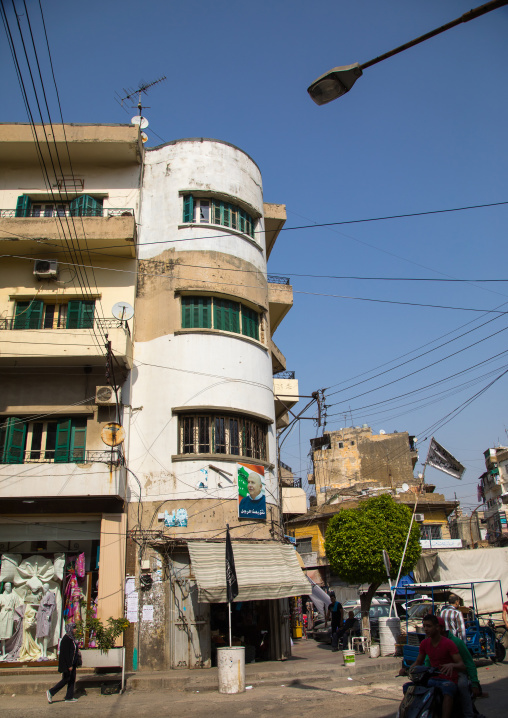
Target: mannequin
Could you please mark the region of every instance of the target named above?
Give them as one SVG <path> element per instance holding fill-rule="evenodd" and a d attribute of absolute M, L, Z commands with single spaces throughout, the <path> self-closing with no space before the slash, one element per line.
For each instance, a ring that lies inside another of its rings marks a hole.
<path fill-rule="evenodd" d="M 46 659 L 47 657 L 47 653 L 50 629 L 51 617 L 56 608 L 56 600 L 54 592 L 50 591 L 49 584 L 45 583 L 43 586 L 43 595 L 38 608 L 36 622 L 36 639 L 40 640 L 42 647 L 42 651 L 41 658 Z"/>
<path fill-rule="evenodd" d="M 20 597 L 13 591 L 11 582 L 6 582 L 4 586 L 4 592 L 0 596 L 0 654 L 2 659 L 5 655 L 6 651 L 5 641 L 13 635 L 14 610 L 22 603 Z"/>

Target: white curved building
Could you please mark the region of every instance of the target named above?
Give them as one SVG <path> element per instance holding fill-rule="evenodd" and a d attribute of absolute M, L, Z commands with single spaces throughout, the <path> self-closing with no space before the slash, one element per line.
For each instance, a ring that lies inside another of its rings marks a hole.
<path fill-rule="evenodd" d="M 172 590 L 167 609 L 157 577 L 158 554 L 168 558 L 169 569 L 192 581 L 199 568 L 192 552 L 193 541 L 207 539 L 223 540 L 229 524 L 233 541 L 264 541 L 276 553 L 282 537 L 276 451 L 276 429 L 287 421 L 287 411 L 299 399 L 295 378 L 274 379 L 274 374 L 285 369 L 285 359 L 272 341 L 272 334 L 292 304 L 292 289 L 284 278 L 267 279 L 267 258 L 285 219 L 285 206 L 264 204 L 260 171 L 254 161 L 240 149 L 222 141 L 198 138 L 175 141 L 145 152 L 140 211 L 138 277 L 135 322 L 135 349 L 132 376 L 129 450 L 130 484 L 129 528 L 133 543 L 127 573 L 146 572 L 147 600 L 159 607 L 154 626 L 141 627 L 137 638 L 140 664 L 147 667 L 160 658 L 158 650 L 167 651 L 167 666 L 209 666 L 209 618 L 204 618 L 196 638 L 202 647 L 196 652 L 191 639 L 181 641 L 181 621 L 192 623 L 191 613 L 207 611 L 200 592 L 181 612 L 185 596 Z M 277 622 L 273 606 L 266 606 L 267 622 Z M 278 597 L 294 595 L 294 587 L 280 590 Z M 274 643 L 273 655 L 283 654 L 285 648 Z"/>

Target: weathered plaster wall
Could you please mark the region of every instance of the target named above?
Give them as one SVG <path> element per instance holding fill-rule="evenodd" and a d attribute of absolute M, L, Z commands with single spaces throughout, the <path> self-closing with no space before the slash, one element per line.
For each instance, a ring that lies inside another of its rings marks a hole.
<path fill-rule="evenodd" d="M 404 483 L 412 484 L 414 480 L 408 434 L 404 432 L 393 434 L 385 434 L 373 435 L 370 428 L 349 428 L 329 433 L 330 442 L 329 448 L 315 449 L 314 454 L 314 472 L 318 505 L 323 504 L 329 497 L 330 491 L 343 489 L 361 484 L 366 487 L 369 483 L 394 488 L 399 487 Z M 325 487 L 331 487 L 325 491 L 320 490 Z"/>

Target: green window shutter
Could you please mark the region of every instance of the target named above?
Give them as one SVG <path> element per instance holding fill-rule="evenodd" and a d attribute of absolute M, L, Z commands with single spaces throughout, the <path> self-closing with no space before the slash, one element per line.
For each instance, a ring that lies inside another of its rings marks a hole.
<path fill-rule="evenodd" d="M 24 453 L 26 438 L 27 425 L 20 419 L 16 417 L 10 417 L 6 420 L 3 456 L 3 463 L 10 464 L 20 464 L 24 462 Z"/>
<path fill-rule="evenodd" d="M 239 321 L 239 307 L 238 303 L 227 300 L 214 299 L 214 328 L 220 330 L 238 333 L 240 332 Z"/>
<path fill-rule="evenodd" d="M 15 217 L 26 217 L 30 216 L 31 204 L 31 198 L 27 195 L 22 195 L 18 197 L 16 206 Z"/>
<path fill-rule="evenodd" d="M 14 329 L 37 329 L 41 328 L 44 305 L 42 301 L 38 300 L 34 300 L 30 302 L 17 302 L 14 323 Z"/>
<path fill-rule="evenodd" d="M 71 422 L 72 426 L 71 427 L 70 456 L 70 462 L 81 462 L 85 460 L 86 444 L 86 420 L 80 419 L 76 419 Z"/>
<path fill-rule="evenodd" d="M 68 302 L 68 306 L 66 328 L 92 328 L 94 323 L 95 302 L 93 301 L 72 300 Z"/>
<path fill-rule="evenodd" d="M 242 334 L 249 337 L 259 340 L 259 315 L 254 311 L 247 307 L 242 306 Z"/>
<path fill-rule="evenodd" d="M 192 195 L 185 195 L 183 202 L 183 223 L 190 223 L 194 221 L 194 199 Z"/>
<path fill-rule="evenodd" d="M 70 216 L 102 216 L 102 200 L 98 200 L 88 195 L 81 195 L 70 202 L 69 207 Z"/>
<path fill-rule="evenodd" d="M 80 301 L 72 300 L 68 302 L 67 318 L 66 323 L 66 328 L 78 328 L 80 313 Z"/>
<path fill-rule="evenodd" d="M 71 436 L 71 419 L 63 419 L 58 422 L 56 436 L 55 450 L 54 459 L 55 463 L 69 463 L 69 455 Z"/>
<path fill-rule="evenodd" d="M 192 297 L 182 297 L 181 303 L 182 307 L 182 328 L 192 328 L 191 320 L 192 314 Z"/>
<path fill-rule="evenodd" d="M 221 203 L 217 201 L 212 201 L 212 222 L 215 224 L 221 224 Z"/>
<path fill-rule="evenodd" d="M 94 323 L 95 305 L 95 301 L 82 301 L 80 309 L 81 314 L 78 328 L 93 328 Z"/>
<path fill-rule="evenodd" d="M 223 220 L 221 224 L 222 224 L 227 227 L 230 227 L 231 223 L 231 209 L 229 204 L 225 203 L 223 205 Z"/>
<path fill-rule="evenodd" d="M 14 329 L 28 329 L 29 310 L 30 302 L 24 301 L 26 302 L 17 302 L 16 304 L 14 322 Z"/>
<path fill-rule="evenodd" d="M 211 316 L 210 307 L 211 301 L 209 297 L 182 297 L 182 328 L 211 328 Z"/>
<path fill-rule="evenodd" d="M 246 229 L 246 221 L 245 216 L 246 216 L 244 211 L 240 209 L 239 212 L 239 230 L 243 233 L 245 233 Z"/>

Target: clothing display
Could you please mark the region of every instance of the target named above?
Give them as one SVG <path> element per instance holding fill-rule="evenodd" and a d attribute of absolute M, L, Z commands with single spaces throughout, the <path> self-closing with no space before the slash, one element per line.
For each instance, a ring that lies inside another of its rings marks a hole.
<path fill-rule="evenodd" d="M 0 640 L 8 639 L 12 637 L 14 628 L 14 611 L 21 603 L 21 599 L 17 593 L 12 591 L 9 593 L 5 592 L 0 595 Z"/>
<path fill-rule="evenodd" d="M 18 660 L 20 650 L 23 638 L 23 621 L 26 605 L 18 605 L 14 612 L 14 631 L 11 638 L 6 641 L 6 654 L 3 660 L 9 662 L 14 662 Z"/>
<path fill-rule="evenodd" d="M 75 572 L 72 568 L 69 572 L 67 584 L 65 588 L 65 601 L 63 614 L 66 622 L 81 620 L 81 610 L 80 603 L 82 595 L 76 576 Z"/>
<path fill-rule="evenodd" d="M 36 627 L 36 639 L 48 637 L 50 630 L 50 623 L 52 615 L 56 608 L 56 599 L 55 594 L 51 591 L 47 591 L 42 599 L 37 612 Z"/>
<path fill-rule="evenodd" d="M 38 663 L 55 660 L 58 655 L 58 646 L 66 624 L 79 621 L 97 598 L 98 572 L 86 570 L 91 560 L 85 552 L 63 553 L 53 553 L 42 551 L 36 554 L 0 554 L 0 585 L 3 584 L 3 591 L 0 595 L 0 660 L 12 663 Z M 91 550 L 95 558 L 97 550 L 95 546 Z"/>

